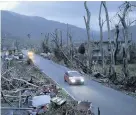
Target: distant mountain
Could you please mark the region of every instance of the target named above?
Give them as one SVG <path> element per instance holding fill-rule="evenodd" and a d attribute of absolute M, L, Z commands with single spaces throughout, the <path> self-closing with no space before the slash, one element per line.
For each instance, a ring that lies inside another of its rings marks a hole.
<path fill-rule="evenodd" d="M 27 34 L 31 34 L 31 39 L 40 39 L 45 37 L 40 35 L 42 34 L 40 33 L 53 33 L 56 28 L 60 30 L 62 30 L 63 38 L 65 41 L 66 39 L 66 32 L 67 24 L 62 23 L 45 19 L 45 18 L 34 16 L 28 16 L 22 15 L 12 12 L 6 11 L 2 11 L 1 14 L 1 18 L 2 30 L 3 34 L 9 33 L 20 38 L 24 39 L 28 39 L 27 36 Z M 69 30 L 70 28 L 73 37 L 73 41 L 78 42 L 82 41 L 87 40 L 87 37 L 86 30 L 72 25 L 69 25 Z M 98 36 L 98 32 L 96 31 L 92 31 L 93 35 L 93 37 L 95 37 L 99 38 Z"/>
<path fill-rule="evenodd" d="M 63 41 L 66 41 L 67 35 L 66 33 L 67 29 L 67 24 L 58 22 L 56 21 L 48 20 L 44 18 L 35 16 L 27 16 L 18 14 L 13 12 L 7 11 L 1 11 L 1 22 L 2 38 L 5 39 L 9 39 L 9 41 L 13 40 L 17 40 L 20 42 L 27 42 L 28 40 L 27 34 L 31 34 L 31 41 L 35 41 L 36 45 L 37 43 L 41 43 L 41 40 L 44 39 L 44 36 L 41 36 L 41 33 L 45 33 L 43 34 L 49 33 L 53 33 L 56 28 L 60 30 L 62 30 L 63 37 Z M 76 42 L 83 42 L 88 39 L 87 38 L 86 30 L 82 28 L 77 27 L 72 25 L 69 25 L 69 30 L 70 28 L 73 37 L 73 41 Z M 132 39 L 136 41 L 136 25 L 129 27 L 130 34 L 131 32 L 132 34 Z M 93 38 L 95 40 L 100 40 L 100 36 L 98 31 L 95 31 L 91 30 L 91 38 Z M 103 40 L 107 40 L 108 37 L 106 36 L 108 35 L 107 32 L 104 32 L 103 38 L 105 39 Z M 111 33 L 111 37 L 113 40 L 114 36 L 114 31 L 116 30 L 112 30 Z M 124 40 L 123 39 L 123 37 L 122 30 L 120 32 L 120 39 Z M 6 38 L 5 36 L 6 34 Z"/>
<path fill-rule="evenodd" d="M 129 33 L 129 40 L 131 40 L 131 38 L 133 42 L 134 40 L 136 43 L 136 25 L 132 25 L 134 26 L 130 26 L 128 29 Z M 119 38 L 120 40 L 124 40 L 123 31 L 121 27 L 119 34 Z M 111 39 L 113 40 L 114 39 L 115 29 L 111 30 Z M 103 33 L 104 39 L 107 40 L 108 36 L 108 32 L 107 31 Z"/>

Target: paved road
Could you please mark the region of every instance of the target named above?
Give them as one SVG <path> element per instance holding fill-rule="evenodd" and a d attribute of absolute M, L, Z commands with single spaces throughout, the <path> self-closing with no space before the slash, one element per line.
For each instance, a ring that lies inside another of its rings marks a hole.
<path fill-rule="evenodd" d="M 94 81 L 85 79 L 85 85 L 83 86 L 70 86 L 66 83 L 64 81 L 63 76 L 65 71 L 70 69 L 57 64 L 49 60 L 47 60 L 38 55 L 34 55 L 34 59 L 33 60 L 35 64 L 36 65 L 47 75 L 49 76 L 58 83 L 73 96 L 78 100 L 88 100 L 92 102 L 95 107 L 100 107 L 101 113 L 101 115 L 136 115 L 136 99 L 133 98 L 122 93 L 112 89 L 104 86 Z M 27 54 L 27 52 L 23 50 L 24 54 Z"/>

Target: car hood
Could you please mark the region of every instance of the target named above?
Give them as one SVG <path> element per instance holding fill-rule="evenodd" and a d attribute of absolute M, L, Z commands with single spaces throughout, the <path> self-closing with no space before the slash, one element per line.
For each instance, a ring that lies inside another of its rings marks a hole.
<path fill-rule="evenodd" d="M 70 77 L 70 79 L 80 80 L 85 78 L 82 77 Z"/>

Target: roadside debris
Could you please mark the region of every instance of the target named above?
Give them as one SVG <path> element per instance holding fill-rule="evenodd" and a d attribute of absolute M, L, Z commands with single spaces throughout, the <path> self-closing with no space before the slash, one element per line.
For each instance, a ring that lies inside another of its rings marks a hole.
<path fill-rule="evenodd" d="M 35 107 L 43 106 L 50 103 L 51 98 L 49 97 L 51 96 L 45 95 L 40 95 L 38 96 L 34 96 L 32 99 L 32 106 Z"/>
<path fill-rule="evenodd" d="M 66 103 L 66 99 L 59 97 L 53 97 L 51 100 L 52 104 L 54 108 L 57 108 L 65 104 Z"/>
<path fill-rule="evenodd" d="M 103 75 L 102 74 L 98 72 L 94 72 L 93 75 L 94 77 L 99 78 L 103 78 L 105 76 Z"/>
<path fill-rule="evenodd" d="M 48 110 L 48 106 L 50 103 L 50 96 L 46 95 L 41 95 L 39 96 L 34 96 L 32 100 L 32 107 L 33 109 L 32 110 L 28 110 L 28 113 L 34 115 L 38 114 L 42 114 L 46 112 Z"/>
<path fill-rule="evenodd" d="M 63 89 L 58 86 L 48 77 L 42 73 L 41 73 L 39 69 L 32 64 L 28 64 L 27 60 L 24 60 L 20 62 L 16 60 L 13 60 L 13 65 L 8 68 L 11 70 L 5 70 L 7 71 L 2 74 L 2 93 L 1 91 L 2 97 L 1 101 L 2 103 L 2 114 L 5 114 L 3 113 L 5 109 L 12 110 L 12 113 L 18 115 L 18 112 L 20 115 L 22 114 L 26 115 L 24 114 L 36 115 L 36 114 L 40 115 L 43 113 L 46 115 L 61 115 L 65 113 L 65 114 L 70 115 L 76 115 L 78 112 L 78 115 L 85 115 L 78 109 L 78 105 L 77 101 L 73 100 Z M 89 110 L 89 106 L 87 106 L 86 112 L 87 111 Z M 89 114 L 92 115 L 94 114 Z"/>
<path fill-rule="evenodd" d="M 93 111 L 93 107 L 91 102 L 86 101 L 82 101 L 80 102 L 79 102 L 76 108 L 76 109 L 85 115 L 89 115 L 87 114 L 91 115 L 94 115 Z"/>

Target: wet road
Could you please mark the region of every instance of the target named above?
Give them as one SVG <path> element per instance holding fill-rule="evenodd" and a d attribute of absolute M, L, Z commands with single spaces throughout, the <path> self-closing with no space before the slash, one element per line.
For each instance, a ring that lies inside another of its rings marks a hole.
<path fill-rule="evenodd" d="M 136 99 L 133 98 L 120 92 L 110 88 L 104 86 L 96 82 L 91 80 L 85 79 L 85 85 L 81 86 L 71 86 L 64 82 L 64 78 L 63 78 L 65 71 L 69 70 L 69 69 L 63 66 L 57 64 L 50 60 L 47 60 L 38 55 L 34 55 L 33 62 L 34 60 L 35 65 L 37 65 L 45 74 L 49 76 L 54 80 L 62 87 L 71 95 L 77 100 L 88 100 L 92 102 L 95 108 L 100 107 L 101 115 L 136 115 Z M 27 54 L 27 51 L 23 51 L 24 54 Z M 96 112 L 96 109 L 95 110 Z"/>

